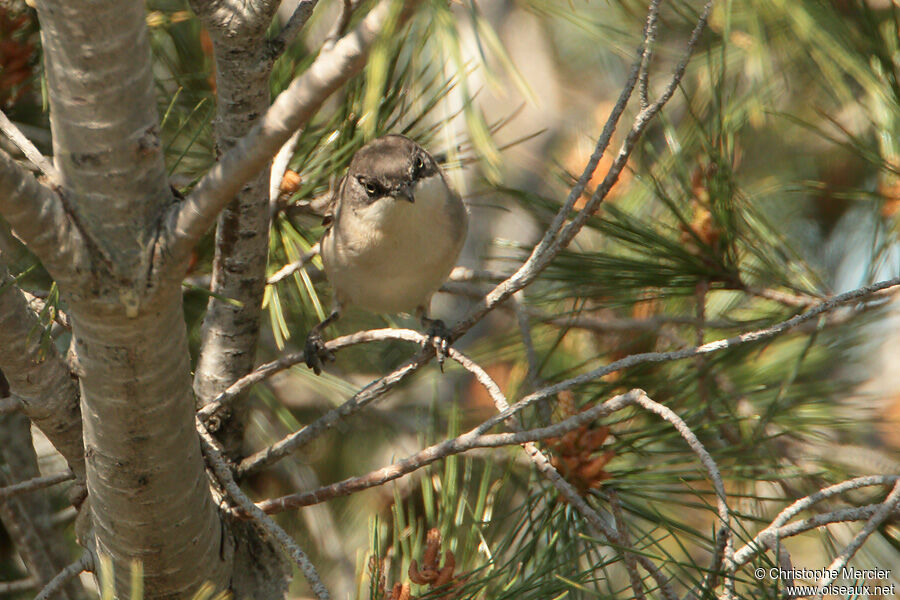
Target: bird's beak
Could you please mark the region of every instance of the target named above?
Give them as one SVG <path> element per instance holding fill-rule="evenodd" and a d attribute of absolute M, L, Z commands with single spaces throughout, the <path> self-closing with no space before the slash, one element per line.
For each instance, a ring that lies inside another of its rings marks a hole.
<path fill-rule="evenodd" d="M 398 199 L 404 199 L 410 202 L 410 203 L 414 203 L 414 198 L 413 189 L 412 185 L 408 184 L 402 184 L 400 188 L 392 195 Z"/>

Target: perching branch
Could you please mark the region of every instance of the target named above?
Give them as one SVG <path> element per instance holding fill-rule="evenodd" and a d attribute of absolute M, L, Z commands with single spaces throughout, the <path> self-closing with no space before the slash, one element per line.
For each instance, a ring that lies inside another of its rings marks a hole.
<path fill-rule="evenodd" d="M 744 344 L 771 338 L 851 301 L 858 300 L 884 290 L 900 285 L 900 277 L 838 295 L 792 318 L 766 328 L 676 351 L 645 353 L 631 355 L 589 372 L 540 389 L 525 397 L 510 408 L 512 414 L 567 389 L 595 380 L 611 373 L 643 363 L 675 361 L 716 352 Z M 275 461 L 302 446 L 341 420 L 363 408 L 424 365 L 433 352 L 422 351 L 395 371 L 371 383 L 340 407 L 331 411 L 313 423 L 245 459 L 239 467 L 239 473 L 243 476 Z M 206 420 L 250 386 L 293 365 L 304 361 L 303 352 L 294 352 L 262 366 L 236 382 L 197 414 Z M 326 348 L 333 352 L 355 344 L 390 339 L 422 344 L 425 336 L 412 330 L 392 329 L 381 329 L 359 332 L 334 339 L 326 343 Z M 504 413 L 493 418 L 493 426 L 510 416 Z"/>

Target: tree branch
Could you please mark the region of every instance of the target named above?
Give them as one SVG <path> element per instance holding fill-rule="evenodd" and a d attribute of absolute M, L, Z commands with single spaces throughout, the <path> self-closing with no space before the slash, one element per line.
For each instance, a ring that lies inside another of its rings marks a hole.
<path fill-rule="evenodd" d="M 833 496 L 864 487 L 880 485 L 895 485 L 900 482 L 900 475 L 869 475 L 852 479 L 829 486 L 815 493 L 800 499 L 794 502 L 777 515 L 770 525 L 761 531 L 749 542 L 735 553 L 734 561 L 739 566 L 747 563 L 761 550 L 772 548 L 779 537 L 786 537 L 786 534 L 778 532 L 785 530 L 785 524 L 793 517 L 817 503 Z M 801 532 L 796 530 L 792 535 Z M 869 518 L 868 515 L 862 518 Z"/>
<path fill-rule="evenodd" d="M 311 16 L 319 0 L 299 0 L 296 8 L 287 22 L 278 35 L 269 42 L 271 57 L 272 62 L 279 57 L 284 51 L 294 40 Z"/>
<path fill-rule="evenodd" d="M 254 505 L 252 501 L 241 489 L 234 480 L 229 467 L 217 445 L 216 441 L 206 429 L 203 423 L 198 419 L 196 423 L 205 455 L 217 478 L 232 499 L 270 535 L 277 541 L 302 571 L 316 596 L 320 600 L 329 600 L 330 596 L 315 568 L 298 544 L 278 525 L 269 517 Z"/>
<path fill-rule="evenodd" d="M 59 282 L 71 278 L 71 273 L 79 267 L 86 268 L 90 263 L 83 236 L 71 220 L 61 191 L 56 192 L 38 182 L 31 173 L 19 165 L 4 152 L 0 150 L 0 213 L 10 225 L 16 234 L 41 260 L 44 265 Z"/>
<path fill-rule="evenodd" d="M 819 594 L 821 595 L 824 588 L 832 584 L 836 578 L 831 575 L 839 573 L 862 546 L 869 537 L 900 504 L 900 480 L 894 486 L 894 487 L 875 512 L 868 520 L 863 528 L 835 558 L 825 571 L 830 574 L 819 579 Z"/>
<path fill-rule="evenodd" d="M 79 559 L 66 567 L 59 573 L 36 595 L 34 600 L 46 600 L 61 589 L 72 579 L 85 571 L 94 571 L 94 563 L 93 556 L 90 551 L 86 551 Z"/>
<path fill-rule="evenodd" d="M 38 581 L 32 577 L 8 582 L 0 582 L 0 594 L 15 594 L 21 592 L 32 590 L 38 587 Z"/>
<path fill-rule="evenodd" d="M 28 160 L 46 176 L 50 185 L 56 187 L 61 185 L 61 177 L 59 173 L 52 164 L 49 159 L 43 156 L 40 152 L 9 118 L 0 110 L 0 132 L 4 133 L 22 152 Z"/>
<path fill-rule="evenodd" d="M 269 221 L 268 172 L 260 170 L 244 184 L 218 216 L 209 297 L 200 335 L 200 344 L 194 373 L 193 386 L 197 404 L 204 405 L 253 367 L 259 336 L 269 243 Z M 255 125 L 270 106 L 269 81 L 272 63 L 268 55 L 265 33 L 278 3 L 270 0 L 250 2 L 236 8 L 229 3 L 203 2 L 194 1 L 212 38 L 217 84 L 215 139 L 219 152 L 226 153 Z M 216 434 L 230 456 L 239 454 L 247 419 L 245 403 L 241 401 Z"/>
<path fill-rule="evenodd" d="M 63 482 L 75 479 L 75 474 L 70 471 L 47 476 L 36 477 L 4 487 L 0 487 L 0 502 L 18 495 L 27 493 L 53 486 Z"/>
<path fill-rule="evenodd" d="M 680 360 L 720 351 L 740 345 L 771 338 L 844 304 L 873 294 L 900 284 L 899 277 L 836 296 L 795 317 L 766 328 L 672 352 L 633 354 L 589 372 L 537 390 L 510 407 L 509 414 L 503 413 L 493 418 L 493 426 L 534 403 L 568 389 L 602 377 L 610 373 L 644 363 Z M 242 476 L 272 463 L 307 443 L 338 422 L 361 409 L 423 366 L 433 354 L 433 349 L 428 348 L 420 352 L 409 361 L 390 374 L 372 382 L 342 406 L 327 413 L 311 424 L 247 458 L 237 468 Z M 199 418 L 208 419 L 251 385 L 304 360 L 303 352 L 295 352 L 284 356 L 261 367 L 237 381 L 198 413 Z M 399 329 L 381 329 L 359 332 L 334 339 L 326 343 L 326 348 L 333 352 L 355 344 L 392 339 L 422 344 L 426 338 L 418 331 Z"/>

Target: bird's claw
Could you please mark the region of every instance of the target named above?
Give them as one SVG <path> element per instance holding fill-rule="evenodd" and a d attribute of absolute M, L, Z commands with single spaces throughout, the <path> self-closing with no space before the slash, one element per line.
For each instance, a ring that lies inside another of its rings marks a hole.
<path fill-rule="evenodd" d="M 326 348 L 324 341 L 320 333 L 316 331 L 311 331 L 307 336 L 304 348 L 304 357 L 307 366 L 313 370 L 316 375 L 320 375 L 322 370 L 323 364 L 325 362 L 333 361 L 335 357 L 333 353 Z"/>
<path fill-rule="evenodd" d="M 426 343 L 434 347 L 437 360 L 442 373 L 443 373 L 443 364 L 449 353 L 450 346 L 452 342 L 452 333 L 442 321 L 438 319 L 434 320 L 429 319 L 425 322 L 428 327 L 426 334 L 428 338 Z"/>

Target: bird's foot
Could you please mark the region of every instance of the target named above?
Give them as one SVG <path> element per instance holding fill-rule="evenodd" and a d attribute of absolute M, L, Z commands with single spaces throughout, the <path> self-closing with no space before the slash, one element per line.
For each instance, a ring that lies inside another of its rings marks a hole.
<path fill-rule="evenodd" d="M 427 328 L 426 333 L 428 339 L 426 344 L 434 347 L 436 356 L 441 372 L 443 372 L 443 364 L 449 353 L 450 346 L 452 342 L 452 333 L 442 320 L 436 319 L 430 319 L 423 316 L 422 321 Z"/>
<path fill-rule="evenodd" d="M 307 336 L 304 348 L 304 356 L 307 366 L 313 370 L 316 375 L 320 375 L 322 370 L 323 364 L 325 362 L 333 361 L 335 357 L 333 353 L 325 347 L 325 343 L 320 332 L 313 329 Z"/>

